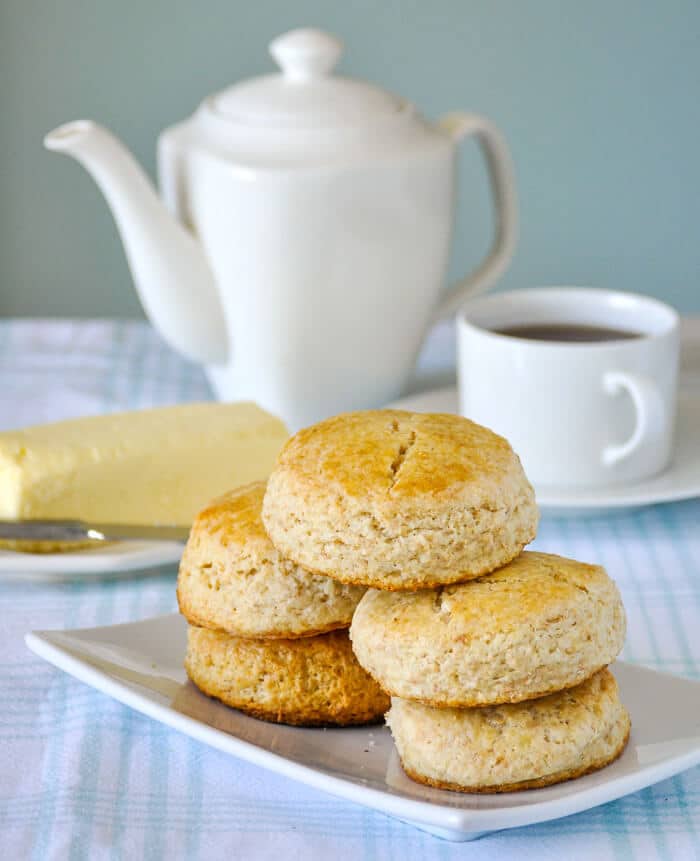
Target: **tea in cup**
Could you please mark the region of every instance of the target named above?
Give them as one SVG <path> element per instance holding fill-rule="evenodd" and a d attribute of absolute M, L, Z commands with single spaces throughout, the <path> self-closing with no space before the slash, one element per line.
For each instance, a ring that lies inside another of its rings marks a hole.
<path fill-rule="evenodd" d="M 635 482 L 657 474 L 669 464 L 673 449 L 680 339 L 678 313 L 662 301 L 639 295 L 595 288 L 553 287 L 521 290 L 478 298 L 464 305 L 457 318 L 460 413 L 506 437 L 516 450 L 531 481 L 541 486 L 592 487 Z"/>

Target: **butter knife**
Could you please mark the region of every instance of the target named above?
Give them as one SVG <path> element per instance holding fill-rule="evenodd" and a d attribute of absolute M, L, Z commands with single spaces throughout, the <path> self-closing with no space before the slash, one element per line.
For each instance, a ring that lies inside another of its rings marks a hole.
<path fill-rule="evenodd" d="M 139 540 L 186 542 L 190 531 L 188 527 L 168 525 L 109 524 L 86 522 L 77 520 L 0 520 L 0 540 L 13 540 L 33 542 L 78 542 L 93 541 L 97 544 L 104 541 Z"/>

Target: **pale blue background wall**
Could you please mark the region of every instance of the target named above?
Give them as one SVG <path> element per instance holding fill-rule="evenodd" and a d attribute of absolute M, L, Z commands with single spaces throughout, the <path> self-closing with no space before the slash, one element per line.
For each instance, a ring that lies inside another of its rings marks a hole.
<path fill-rule="evenodd" d="M 317 25 L 338 33 L 347 43 L 343 72 L 372 79 L 416 102 L 430 118 L 457 106 L 489 114 L 508 136 L 517 165 L 523 230 L 515 263 L 503 282 L 503 287 L 570 282 L 637 290 L 663 297 L 687 311 L 700 311 L 700 3 L 696 0 L 424 0 L 417 2 L 298 0 L 280 3 L 269 0 L 100 0 L 0 0 L 0 315 L 137 315 L 141 313 L 112 221 L 93 184 L 74 162 L 42 151 L 42 134 L 58 123 L 80 117 L 96 118 L 120 133 L 152 174 L 157 131 L 190 113 L 203 95 L 241 77 L 267 72 L 273 67 L 265 49 L 271 37 L 297 25 Z M 479 256 L 488 241 L 487 195 L 480 161 L 471 149 L 463 158 L 459 226 L 452 270 L 457 275 Z"/>

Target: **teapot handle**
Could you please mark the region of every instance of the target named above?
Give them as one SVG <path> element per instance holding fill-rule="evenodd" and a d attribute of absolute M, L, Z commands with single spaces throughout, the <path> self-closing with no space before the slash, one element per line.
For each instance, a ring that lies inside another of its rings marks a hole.
<path fill-rule="evenodd" d="M 518 222 L 517 196 L 512 160 L 504 138 L 495 126 L 486 118 L 479 115 L 460 112 L 453 112 L 442 117 L 436 125 L 458 142 L 471 135 L 476 135 L 487 164 L 491 188 L 495 203 L 496 231 L 494 242 L 487 256 L 481 264 L 442 296 L 434 313 L 434 322 L 444 317 L 454 314 L 466 298 L 489 289 L 505 271 L 513 256 L 517 242 Z"/>

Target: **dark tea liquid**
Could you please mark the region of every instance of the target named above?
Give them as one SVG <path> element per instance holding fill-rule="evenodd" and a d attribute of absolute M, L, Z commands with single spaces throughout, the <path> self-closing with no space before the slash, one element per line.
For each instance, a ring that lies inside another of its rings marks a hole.
<path fill-rule="evenodd" d="M 510 326 L 492 330 L 496 333 L 524 339 L 553 342 L 582 343 L 591 343 L 632 339 L 642 337 L 642 333 L 605 327 L 589 326 L 574 324 L 527 324 Z"/>

